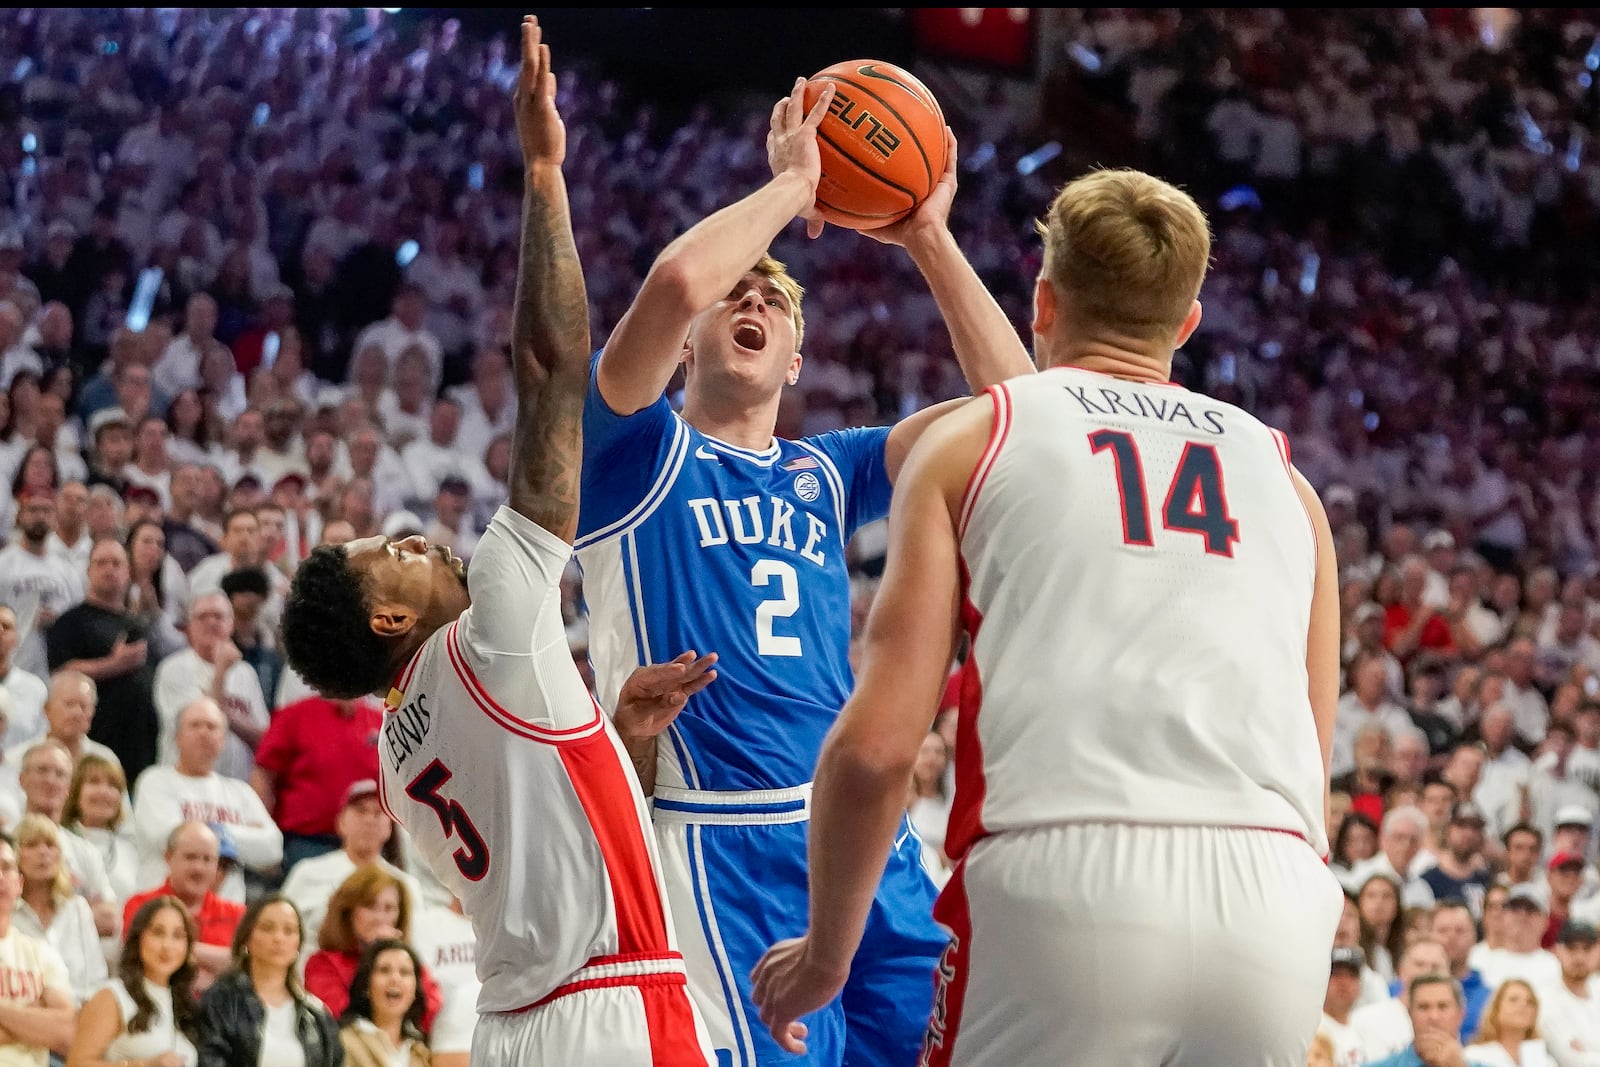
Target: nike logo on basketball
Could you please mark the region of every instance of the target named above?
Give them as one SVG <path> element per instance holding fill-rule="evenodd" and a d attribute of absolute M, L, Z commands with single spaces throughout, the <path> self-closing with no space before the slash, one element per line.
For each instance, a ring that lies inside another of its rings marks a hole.
<path fill-rule="evenodd" d="M 700 459 L 717 460 L 718 458 L 715 453 L 705 446 L 701 444 L 695 451 L 694 455 Z"/>

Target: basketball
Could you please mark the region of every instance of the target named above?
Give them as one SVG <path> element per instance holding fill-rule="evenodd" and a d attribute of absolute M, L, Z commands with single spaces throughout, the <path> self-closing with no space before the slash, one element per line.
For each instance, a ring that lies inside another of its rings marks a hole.
<path fill-rule="evenodd" d="M 829 223 L 858 230 L 878 229 L 904 217 L 930 195 L 942 176 L 947 162 L 946 124 L 939 105 L 924 83 L 896 65 L 878 60 L 853 60 L 832 65 L 808 79 L 803 101 L 808 112 L 829 84 L 836 92 L 818 129 L 822 173 L 815 201 L 820 215 Z"/>

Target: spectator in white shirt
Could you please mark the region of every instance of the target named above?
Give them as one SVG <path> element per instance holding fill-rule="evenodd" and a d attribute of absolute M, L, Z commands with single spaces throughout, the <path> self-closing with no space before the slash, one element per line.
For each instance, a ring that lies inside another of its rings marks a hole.
<path fill-rule="evenodd" d="M 1592 924 L 1569 919 L 1558 932 L 1553 952 L 1560 965 L 1561 981 L 1542 988 L 1538 1024 L 1551 1055 L 1558 1067 L 1600 1067 L 1600 981 L 1593 976 L 1600 963 L 1600 935 Z"/>
<path fill-rule="evenodd" d="M 184 391 L 198 388 L 200 384 L 199 371 L 202 357 L 209 348 L 220 343 L 215 338 L 218 316 L 218 308 L 215 300 L 205 292 L 198 292 L 190 296 L 185 309 L 184 332 L 170 342 L 153 368 L 152 375 L 155 386 L 170 397 Z"/>
<path fill-rule="evenodd" d="M 377 781 L 370 779 L 355 781 L 348 789 L 336 823 L 341 848 L 297 862 L 282 885 L 282 892 L 299 909 L 307 930 L 320 930 L 332 894 L 356 868 L 375 863 L 399 880 L 408 894 L 412 914 L 417 914 L 423 899 L 417 880 L 384 857 L 383 852 L 394 836 L 395 826 L 379 801 Z M 314 938 L 302 948 L 302 964 L 317 947 Z"/>
<path fill-rule="evenodd" d="M 1508 644 L 1505 651 L 1505 673 L 1506 679 L 1502 701 L 1511 711 L 1517 736 L 1521 741 L 1531 745 L 1543 741 L 1549 720 L 1548 707 L 1544 698 L 1534 686 L 1534 675 L 1537 664 L 1537 651 L 1533 639 L 1519 636 Z"/>
<path fill-rule="evenodd" d="M 19 778 L 24 797 L 24 817 L 29 814 L 43 815 L 60 827 L 73 769 L 70 756 L 60 742 L 44 739 L 32 744 L 22 758 Z M 66 832 L 61 838 L 61 848 L 76 888 L 90 902 L 99 934 L 110 935 L 116 931 L 119 917 L 118 903 L 99 852 L 85 840 Z"/>
<path fill-rule="evenodd" d="M 1477 953 L 1478 958 L 1468 960 L 1482 975 L 1486 984 L 1496 986 L 1512 978 L 1521 979 L 1541 989 L 1560 979 L 1560 965 L 1551 953 L 1539 946 L 1547 928 L 1549 910 L 1544 891 L 1532 885 L 1522 884 L 1511 888 L 1507 895 L 1505 907 L 1505 947 Z"/>
<path fill-rule="evenodd" d="M 1386 729 L 1392 740 L 1398 733 L 1414 728 L 1411 718 L 1389 695 L 1386 665 L 1376 654 L 1360 653 L 1348 669 L 1352 688 L 1341 696 L 1337 704 L 1331 765 L 1332 777 L 1339 777 L 1355 769 L 1354 738 L 1364 724 L 1374 723 Z"/>
<path fill-rule="evenodd" d="M 0 603 L 0 688 L 10 696 L 11 702 L 7 723 L 0 745 L 6 748 L 35 739 L 43 734 L 45 727 L 43 708 L 48 695 L 48 688 L 40 676 L 16 666 L 15 657 L 21 638 L 15 609 L 9 604 Z"/>
<path fill-rule="evenodd" d="M 1367 1062 L 1364 1044 L 1359 1033 L 1351 1024 L 1351 1014 L 1361 994 L 1361 976 L 1365 961 L 1360 948 L 1336 947 L 1332 950 L 1330 973 L 1321 1019 L 1317 1032 L 1327 1036 L 1332 1046 L 1332 1060 L 1334 1067 L 1360 1067 Z"/>
<path fill-rule="evenodd" d="M 463 454 L 456 446 L 461 411 L 454 400 L 444 397 L 436 401 L 430 414 L 428 436 L 411 442 L 400 453 L 412 477 L 412 495 L 415 500 L 426 501 L 433 499 L 443 479 L 452 474 L 460 476 L 471 486 L 485 486 L 490 479 L 480 458 Z"/>
<path fill-rule="evenodd" d="M 165 875 L 165 855 L 169 834 L 187 820 L 205 822 L 228 836 L 241 865 L 257 872 L 271 872 L 282 859 L 282 835 L 257 795 L 247 783 L 215 773 L 227 733 L 227 722 L 220 708 L 211 699 L 200 698 L 181 711 L 176 722 L 176 766 L 153 765 L 138 777 L 134 793 L 134 836 L 140 859 L 139 885 L 142 891 L 160 885 Z M 236 866 L 227 873 L 217 894 L 225 899 L 243 903 L 246 893 L 242 874 Z"/>
<path fill-rule="evenodd" d="M 220 592 L 222 578 L 231 571 L 257 566 L 267 573 L 272 586 L 262 615 L 268 626 L 275 626 L 289 585 L 287 577 L 280 570 L 265 565 L 260 540 L 260 523 L 252 509 L 237 508 L 228 512 L 223 522 L 222 551 L 201 561 L 188 575 L 190 600 L 206 593 Z"/>
<path fill-rule="evenodd" d="M 424 530 L 424 536 L 430 543 L 448 545 L 456 555 L 465 560 L 469 560 L 478 540 L 470 509 L 471 491 L 466 479 L 456 474 L 448 474 L 440 483 L 434 498 L 433 517 Z"/>
<path fill-rule="evenodd" d="M 90 491 L 80 479 L 65 480 L 56 494 L 57 520 L 49 541 L 49 550 L 67 560 L 77 569 L 86 572 L 94 538 L 87 525 L 87 508 Z"/>
<path fill-rule="evenodd" d="M 26 815 L 16 830 L 15 837 L 23 888 L 12 919 L 20 931 L 46 942 L 60 954 L 66 966 L 74 1003 L 81 1005 L 107 978 L 107 969 L 93 913 L 88 901 L 75 891 L 65 860 L 62 837 L 66 832 L 41 814 Z"/>
<path fill-rule="evenodd" d="M 1373 877 L 1381 875 L 1391 879 L 1401 888 L 1402 907 L 1430 907 L 1434 902 L 1433 892 L 1420 877 L 1407 877 L 1427 837 L 1429 829 L 1427 815 L 1418 807 L 1407 805 L 1390 809 L 1385 815 L 1380 828 L 1378 855 L 1352 869 L 1349 881 L 1345 883 L 1347 890 L 1357 891 Z"/>
<path fill-rule="evenodd" d="M 4 959 L 7 980 L 0 988 L 0 1025 L 10 1039 L 5 1049 L 15 1064 L 43 1067 L 50 1052 L 65 1056 L 74 1036 L 76 1016 L 66 967 L 59 954 L 44 941 L 29 936 L 14 926 L 14 910 L 22 894 L 22 880 L 14 846 L 8 838 L 0 837 L 0 959 Z"/>
<path fill-rule="evenodd" d="M 472 383 L 446 391 L 461 405 L 461 419 L 456 441 L 461 451 L 472 456 L 484 456 L 493 438 L 511 432 L 514 427 L 516 407 L 507 357 L 498 349 L 487 347 L 478 351 L 472 363 Z"/>
<path fill-rule="evenodd" d="M 128 486 L 140 486 L 152 489 L 157 495 L 161 509 L 165 511 L 171 507 L 171 462 L 167 450 L 167 444 L 170 433 L 165 419 L 152 413 L 140 419 L 135 434 L 134 459 L 122 468 L 122 475 Z"/>
<path fill-rule="evenodd" d="M 370 483 L 373 488 L 373 506 L 377 514 L 385 514 L 401 509 L 410 492 L 410 477 L 398 452 L 387 445 L 378 429 L 369 424 L 362 426 L 349 435 L 347 446 L 351 471 L 351 480 L 362 479 Z"/>
<path fill-rule="evenodd" d="M 173 653 L 157 666 L 154 682 L 155 700 L 162 724 L 158 761 L 169 766 L 177 764 L 176 726 L 179 713 L 199 698 L 208 698 L 224 711 L 229 734 L 215 768 L 219 774 L 247 782 L 254 765 L 253 754 L 271 719 L 257 675 L 232 640 L 233 614 L 229 599 L 221 592 L 199 595 L 190 602 L 187 631 L 189 647 Z"/>
<path fill-rule="evenodd" d="M 427 362 L 430 395 L 437 393 L 442 373 L 442 350 L 439 340 L 423 326 L 428 304 L 426 292 L 416 283 L 403 280 L 397 289 L 391 306 L 391 315 L 368 326 L 357 336 L 352 349 L 358 352 L 370 342 L 376 342 L 382 347 L 394 371 L 398 371 L 397 363 L 402 353 L 413 346 L 420 346 Z"/>
<path fill-rule="evenodd" d="M 20 501 L 17 536 L 0 554 L 0 602 L 8 605 L 15 611 L 21 640 L 13 664 L 38 675 L 48 670 L 43 633 L 60 614 L 84 599 L 84 578 L 69 563 L 48 551 L 48 538 L 54 526 L 56 507 L 53 493 L 48 490 L 28 490 Z"/>
<path fill-rule="evenodd" d="M 397 450 L 425 436 L 428 430 L 434 395 L 426 353 L 420 346 L 411 346 L 402 353 L 395 364 L 392 376 L 393 386 L 380 396 L 376 414 L 383 426 L 388 443 Z"/>
<path fill-rule="evenodd" d="M 1501 836 L 1511 825 L 1523 820 L 1521 809 L 1531 765 L 1526 755 L 1512 745 L 1514 725 L 1513 713 L 1502 701 L 1488 706 L 1481 716 L 1479 725 L 1480 737 L 1487 756 L 1479 781 L 1471 797 L 1487 814 L 1492 835 Z"/>

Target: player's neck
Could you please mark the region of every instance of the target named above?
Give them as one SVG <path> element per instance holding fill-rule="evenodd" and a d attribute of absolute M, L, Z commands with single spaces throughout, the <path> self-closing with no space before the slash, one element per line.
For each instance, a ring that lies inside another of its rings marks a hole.
<path fill-rule="evenodd" d="M 769 447 L 773 441 L 779 397 L 775 396 L 770 400 L 757 404 L 742 404 L 735 402 L 719 402 L 703 396 L 690 394 L 686 398 L 682 416 L 686 422 L 705 435 L 738 447 L 759 451 Z"/>
<path fill-rule="evenodd" d="M 1068 367 L 1138 382 L 1165 383 L 1170 382 L 1172 350 L 1124 337 L 1090 338 L 1066 335 L 1046 339 L 1042 337 L 1037 340 L 1038 362 L 1041 369 Z"/>

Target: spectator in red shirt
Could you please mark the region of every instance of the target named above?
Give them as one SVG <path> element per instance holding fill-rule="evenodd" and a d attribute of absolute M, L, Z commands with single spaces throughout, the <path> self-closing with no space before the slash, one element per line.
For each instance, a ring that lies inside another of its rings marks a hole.
<path fill-rule="evenodd" d="M 205 823 L 191 821 L 180 824 L 169 836 L 165 853 L 168 871 L 167 879 L 158 887 L 131 897 L 124 906 L 123 921 L 125 930 L 142 904 L 157 896 L 174 896 L 184 904 L 195 921 L 199 936 L 193 950 L 199 969 L 196 987 L 201 990 L 230 967 L 232 938 L 245 909 L 245 905 L 224 900 L 215 894 L 223 848 L 216 834 Z"/>
<path fill-rule="evenodd" d="M 299 860 L 321 855 L 341 847 L 336 825 L 347 793 L 354 782 L 378 778 L 377 746 L 383 723 L 382 710 L 369 701 L 330 700 L 316 695 L 278 709 L 258 748 L 251 783 L 284 835 L 284 869 L 287 874 Z"/>
<path fill-rule="evenodd" d="M 358 969 L 363 951 L 371 944 L 389 938 L 410 940 L 410 903 L 401 881 L 374 863 L 357 869 L 334 891 L 318 936 L 319 950 L 306 961 L 305 990 L 322 1001 L 335 1018 L 342 1016 L 349 1003 L 351 983 Z M 426 1000 L 421 1029 L 429 1034 L 443 998 L 430 973 L 424 968 L 419 976 L 419 990 Z"/>
<path fill-rule="evenodd" d="M 1450 625 L 1434 606 L 1426 603 L 1424 596 L 1428 571 L 1427 563 L 1420 556 L 1408 556 L 1400 563 L 1401 591 L 1399 600 L 1386 609 L 1383 641 L 1393 654 L 1404 660 L 1420 650 L 1431 649 L 1453 654 L 1456 646 Z"/>

